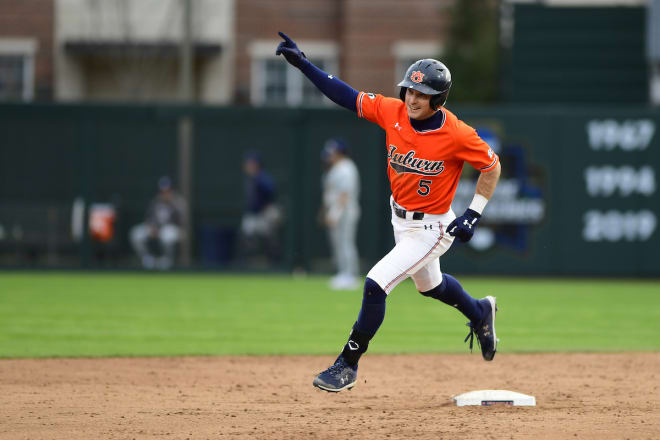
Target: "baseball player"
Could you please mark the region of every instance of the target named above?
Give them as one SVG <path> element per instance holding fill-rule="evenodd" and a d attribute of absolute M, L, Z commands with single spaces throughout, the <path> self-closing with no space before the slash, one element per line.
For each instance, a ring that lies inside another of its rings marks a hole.
<path fill-rule="evenodd" d="M 134 226 L 130 232 L 130 241 L 145 268 L 150 269 L 169 270 L 174 264 L 177 244 L 181 241 L 186 202 L 180 194 L 173 189 L 171 179 L 167 176 L 162 176 L 158 182 L 159 192 L 150 203 L 148 207 L 145 222 Z M 149 245 L 150 240 L 157 240 L 162 247 L 162 254 L 158 257 L 154 255 Z"/>
<path fill-rule="evenodd" d="M 358 363 L 384 319 L 387 295 L 402 281 L 410 276 L 421 294 L 441 301 L 456 308 L 468 318 L 470 350 L 476 333 L 484 360 L 491 361 L 495 355 L 497 342 L 495 330 L 496 300 L 490 296 L 478 300 L 469 295 L 455 278 L 440 271 L 439 258 L 449 249 L 455 237 L 464 242 L 470 240 L 488 201 L 494 193 L 501 169 L 498 157 L 473 129 L 444 107 L 451 85 L 451 74 L 445 65 L 433 59 L 422 59 L 412 64 L 399 84 L 400 94 L 398 99 L 358 91 L 314 66 L 289 37 L 280 32 L 283 39 L 276 51 L 276 55 L 283 55 L 289 63 L 298 68 L 322 92 L 337 104 L 357 113 L 358 117 L 377 123 L 386 133 L 387 170 L 392 193 L 390 200 L 395 247 L 368 272 L 364 286 L 362 305 L 347 342 L 333 365 L 315 377 L 313 385 L 323 390 L 334 392 L 352 388 L 356 384 Z M 481 172 L 473 200 L 466 212 L 457 218 L 450 208 L 465 161 Z"/>
<path fill-rule="evenodd" d="M 327 229 L 333 257 L 338 272 L 331 280 L 330 284 L 331 288 L 338 290 L 346 289 L 351 291 L 359 286 L 357 275 L 359 268 L 358 254 L 355 242 L 357 226 L 360 215 L 360 209 L 358 201 L 360 186 L 358 169 L 355 164 L 348 156 L 346 142 L 339 138 L 333 138 L 326 141 L 322 154 L 322 158 L 329 168 L 322 178 L 323 192 L 323 222 Z"/>
<path fill-rule="evenodd" d="M 264 168 L 261 154 L 252 150 L 246 156 L 243 163 L 243 167 L 246 178 L 244 187 L 246 203 L 245 210 L 241 223 L 241 237 L 244 256 L 252 255 L 263 246 L 267 257 L 272 261 L 277 260 L 279 253 L 279 243 L 278 230 L 282 222 L 282 215 L 280 206 L 277 202 L 276 186 L 273 177 Z"/>

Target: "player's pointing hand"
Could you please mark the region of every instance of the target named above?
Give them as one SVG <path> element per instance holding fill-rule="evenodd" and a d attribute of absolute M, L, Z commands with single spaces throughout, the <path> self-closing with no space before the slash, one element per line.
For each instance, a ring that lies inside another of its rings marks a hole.
<path fill-rule="evenodd" d="M 294 41 L 290 39 L 287 35 L 282 32 L 278 32 L 279 36 L 285 40 L 279 44 L 276 51 L 276 55 L 283 55 L 289 63 L 293 65 L 294 67 L 301 68 L 306 60 L 305 54 L 299 49 Z"/>
<path fill-rule="evenodd" d="M 292 41 L 290 37 L 289 37 L 284 33 L 280 31 L 279 33 L 278 31 L 278 35 L 285 40 L 285 44 L 286 42 L 289 46 L 287 47 L 296 47 L 296 44 Z"/>

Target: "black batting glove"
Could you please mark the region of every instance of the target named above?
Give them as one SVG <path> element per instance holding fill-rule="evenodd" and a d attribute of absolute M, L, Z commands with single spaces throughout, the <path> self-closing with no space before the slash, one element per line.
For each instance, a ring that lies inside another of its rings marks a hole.
<path fill-rule="evenodd" d="M 478 224 L 481 215 L 472 209 L 467 209 L 463 215 L 455 219 L 448 225 L 447 230 L 450 235 L 457 238 L 462 242 L 468 242 L 472 237 L 477 224 Z"/>
<path fill-rule="evenodd" d="M 305 54 L 299 49 L 294 41 L 290 39 L 287 35 L 282 32 L 278 32 L 279 36 L 285 40 L 279 44 L 276 51 L 276 55 L 283 55 L 290 64 L 300 69 L 304 65 L 307 60 Z"/>

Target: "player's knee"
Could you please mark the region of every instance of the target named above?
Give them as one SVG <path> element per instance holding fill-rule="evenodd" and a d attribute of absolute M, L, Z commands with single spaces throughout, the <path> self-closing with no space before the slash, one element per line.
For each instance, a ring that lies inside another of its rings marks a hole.
<path fill-rule="evenodd" d="M 366 304 L 380 304 L 385 303 L 387 296 L 385 292 L 375 281 L 368 277 L 367 277 L 365 281 L 363 293 L 363 302 Z"/>

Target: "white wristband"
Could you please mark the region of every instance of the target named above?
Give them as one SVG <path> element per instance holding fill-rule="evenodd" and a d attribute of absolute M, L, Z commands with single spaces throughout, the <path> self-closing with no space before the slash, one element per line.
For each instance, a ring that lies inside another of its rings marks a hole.
<path fill-rule="evenodd" d="M 469 207 L 469 209 L 471 209 L 475 211 L 481 215 L 485 207 L 489 200 L 482 195 L 480 194 L 475 194 L 474 198 Z"/>

